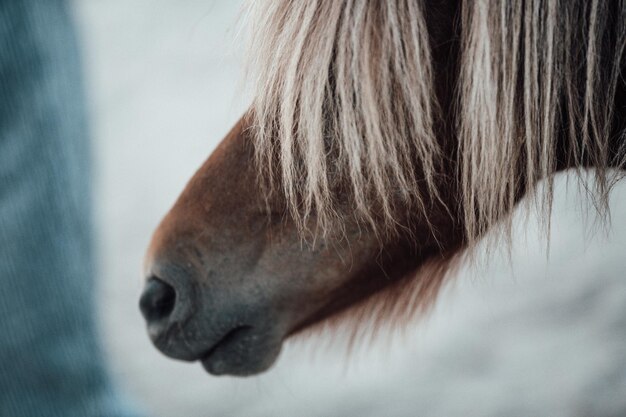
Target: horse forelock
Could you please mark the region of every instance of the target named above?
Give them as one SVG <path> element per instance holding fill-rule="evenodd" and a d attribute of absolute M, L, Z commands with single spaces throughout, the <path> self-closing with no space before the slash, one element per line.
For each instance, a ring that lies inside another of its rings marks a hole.
<path fill-rule="evenodd" d="M 576 168 L 587 164 L 597 169 L 593 197 L 601 209 L 607 205 L 607 192 L 613 182 L 606 167 L 624 162 L 611 148 L 615 97 L 620 79 L 626 35 L 626 2 L 535 0 L 523 2 L 488 0 L 463 3 L 459 20 L 460 50 L 456 80 L 454 114 L 442 114 L 436 93 L 436 67 L 426 23 L 427 2 L 406 0 L 373 1 L 323 0 L 302 1 L 277 0 L 250 2 L 249 19 L 252 24 L 249 71 L 254 93 L 252 128 L 259 174 L 271 188 L 279 183 L 293 217 L 303 230 L 314 213 L 317 227 L 323 231 L 341 221 L 338 199 L 348 197 L 356 215 L 380 232 L 390 232 L 403 225 L 397 209 L 399 205 L 427 216 L 431 202 L 440 200 L 442 184 L 456 183 L 461 217 L 469 245 L 510 212 L 522 194 L 532 194 L 547 219 L 552 201 L 552 174 L 564 165 Z M 441 122 L 453 126 L 456 155 L 445 155 L 436 127 Z M 538 180 L 546 178 L 548 182 L 541 193 L 535 193 Z M 446 171 L 447 160 L 457 161 L 451 173 Z M 505 222 L 504 230 L 510 230 L 510 222 Z"/>

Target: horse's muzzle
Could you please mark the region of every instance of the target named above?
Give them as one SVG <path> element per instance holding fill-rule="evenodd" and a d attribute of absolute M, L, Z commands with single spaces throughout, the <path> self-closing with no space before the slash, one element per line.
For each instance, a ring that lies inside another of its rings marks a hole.
<path fill-rule="evenodd" d="M 259 306 L 253 307 L 248 300 L 240 298 L 230 292 L 213 287 L 209 290 L 191 279 L 193 273 L 171 266 L 157 268 L 157 274 L 151 274 L 147 280 L 139 302 L 140 310 L 146 321 L 149 335 L 155 347 L 168 357 L 186 361 L 200 361 L 208 372 L 214 374 L 248 375 L 258 373 L 268 368 L 274 361 L 279 352 L 285 332 L 276 326 L 277 321 L 268 310 Z"/>

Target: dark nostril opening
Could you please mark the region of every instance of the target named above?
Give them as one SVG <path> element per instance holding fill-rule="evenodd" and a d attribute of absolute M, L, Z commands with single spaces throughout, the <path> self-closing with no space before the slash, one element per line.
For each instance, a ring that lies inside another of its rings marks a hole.
<path fill-rule="evenodd" d="M 143 315 L 148 322 L 157 321 L 165 318 L 170 315 L 174 308 L 176 300 L 176 293 L 173 287 L 156 277 L 151 277 L 146 283 L 144 290 L 140 299 L 140 309 Z"/>

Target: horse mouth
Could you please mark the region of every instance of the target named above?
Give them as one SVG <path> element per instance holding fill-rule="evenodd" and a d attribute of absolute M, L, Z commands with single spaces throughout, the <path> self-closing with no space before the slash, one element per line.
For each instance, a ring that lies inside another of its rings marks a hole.
<path fill-rule="evenodd" d="M 278 353 L 272 344 L 264 343 L 261 337 L 253 326 L 243 325 L 234 328 L 228 332 L 215 344 L 198 359 L 206 371 L 213 375 L 226 375 L 245 376 L 259 373 L 267 369 L 274 361 Z M 280 350 L 280 344 L 277 349 Z"/>

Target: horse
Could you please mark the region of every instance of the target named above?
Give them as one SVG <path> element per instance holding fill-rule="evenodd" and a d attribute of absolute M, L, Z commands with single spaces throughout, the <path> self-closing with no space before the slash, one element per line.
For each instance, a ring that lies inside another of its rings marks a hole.
<path fill-rule="evenodd" d="M 248 76 L 253 90 L 252 105 L 190 180 L 156 230 L 147 251 L 144 269 L 145 286 L 139 302 L 152 342 L 166 356 L 187 361 L 200 361 L 208 373 L 246 376 L 260 373 L 273 366 L 286 339 L 326 323 L 341 322 L 356 328 L 366 320 L 374 323 L 373 329 L 401 327 L 429 309 L 461 260 L 472 258 L 478 243 L 485 240 L 511 242 L 511 213 L 521 201 L 538 211 L 548 231 L 555 173 L 575 169 L 585 193 L 603 218 L 608 218 L 608 193 L 623 172 L 626 123 L 626 85 L 624 77 L 624 51 L 626 44 L 626 1 L 576 0 L 472 0 L 301 0 L 251 1 L 243 15 L 249 27 Z"/>

